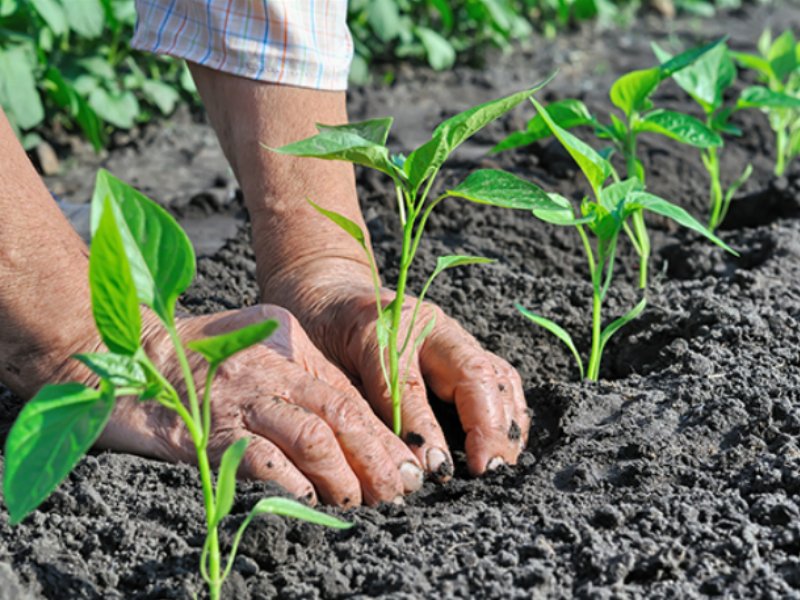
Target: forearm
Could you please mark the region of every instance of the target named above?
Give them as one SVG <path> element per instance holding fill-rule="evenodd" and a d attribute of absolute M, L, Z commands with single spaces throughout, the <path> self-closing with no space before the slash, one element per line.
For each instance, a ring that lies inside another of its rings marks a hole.
<path fill-rule="evenodd" d="M 93 330 L 87 278 L 88 263 L 86 247 L 61 213 L 16 139 L 4 114 L 0 111 L 0 155 L 2 162 L 0 175 L 0 319 L 0 380 L 17 394 L 27 398 L 46 382 L 55 379 L 70 355 L 96 342 Z"/>
<path fill-rule="evenodd" d="M 239 182 L 252 220 L 254 245 L 257 258 L 258 280 L 264 301 L 285 305 L 289 297 L 297 293 L 296 286 L 301 274 L 311 268 L 336 279 L 338 265 L 347 265 L 348 273 L 362 273 L 365 282 L 369 280 L 368 261 L 363 251 L 355 241 L 311 207 L 305 199 L 311 199 L 326 208 L 344 214 L 366 230 L 357 199 L 353 167 L 346 163 L 289 157 L 270 152 L 261 146 L 277 147 L 315 134 L 315 123 L 336 124 L 347 122 L 345 92 L 329 92 L 258 82 L 191 65 L 192 72 L 212 123 Z"/>

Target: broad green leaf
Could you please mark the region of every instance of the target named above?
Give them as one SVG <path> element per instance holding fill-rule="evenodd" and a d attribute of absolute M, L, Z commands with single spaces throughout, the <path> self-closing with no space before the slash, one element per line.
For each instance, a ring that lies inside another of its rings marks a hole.
<path fill-rule="evenodd" d="M 388 42 L 397 37 L 400 31 L 400 14 L 395 0 L 373 0 L 368 4 L 367 13 L 367 19 L 372 29 L 378 38 L 383 42 Z"/>
<path fill-rule="evenodd" d="M 97 228 L 106 198 L 111 198 L 139 301 L 151 307 L 165 324 L 174 323 L 174 312 L 177 299 L 189 286 L 195 275 L 195 257 L 191 242 L 175 220 L 163 209 L 132 187 L 118 179 L 105 170 L 99 170 L 92 202 L 92 231 Z"/>
<path fill-rule="evenodd" d="M 613 171 L 609 162 L 604 159 L 592 148 L 569 132 L 558 126 L 550 117 L 546 109 L 532 97 L 531 102 L 553 132 L 555 136 L 575 161 L 588 180 L 594 192 L 598 197 L 603 184 Z"/>
<path fill-rule="evenodd" d="M 95 441 L 105 427 L 114 406 L 114 395 L 108 390 L 101 392 L 76 383 L 46 385 L 24 407 L 11 428 L 5 446 L 4 499 L 9 511 L 11 524 L 16 524 L 41 504 L 70 472 Z"/>
<path fill-rule="evenodd" d="M 108 348 L 115 353 L 133 356 L 140 346 L 141 328 L 141 318 L 136 290 L 120 229 L 110 199 L 106 199 L 104 210 L 92 239 L 89 262 L 89 278 L 92 308 L 96 326 L 101 337 Z"/>
<path fill-rule="evenodd" d="M 624 75 L 615 81 L 610 90 L 610 101 L 627 116 L 640 111 L 649 107 L 647 103 L 649 97 L 658 86 L 663 79 L 662 72 L 658 67 L 648 69 L 632 71 Z"/>
<path fill-rule="evenodd" d="M 547 104 L 547 110 L 552 120 L 564 129 L 570 129 L 578 126 L 595 124 L 595 120 L 583 102 L 575 99 L 567 99 Z M 490 150 L 493 153 L 530 144 L 534 142 L 552 136 L 552 131 L 539 113 L 528 122 L 526 131 L 512 133 Z"/>
<path fill-rule="evenodd" d="M 180 98 L 178 91 L 172 86 L 163 82 L 149 79 L 142 82 L 142 91 L 146 98 L 153 104 L 157 106 L 160 112 L 164 115 L 168 115 L 172 113 Z"/>
<path fill-rule="evenodd" d="M 391 119 L 377 119 L 370 121 L 339 126 L 317 126 L 320 131 L 317 135 L 275 149 L 264 146 L 266 148 L 281 154 L 330 160 L 343 160 L 378 170 L 396 178 L 396 171 L 390 160 L 388 149 L 378 139 L 385 139 L 391 124 Z"/>
<path fill-rule="evenodd" d="M 718 47 L 723 46 L 726 38 L 723 37 L 707 44 L 689 49 L 674 57 L 662 62 L 659 68 L 662 70 L 664 78 L 669 77 L 695 63 L 704 55 Z"/>
<path fill-rule="evenodd" d="M 744 67 L 755 71 L 764 77 L 768 79 L 773 76 L 772 68 L 767 60 L 759 56 L 751 54 L 739 52 L 731 52 L 731 56 Z"/>
<path fill-rule="evenodd" d="M 736 77 L 736 68 L 726 44 L 720 43 L 709 50 L 688 67 L 676 72 L 672 76 L 676 83 L 703 107 L 705 111 L 709 113 L 722 105 L 724 92 L 732 85 Z M 669 62 L 670 54 L 652 43 L 653 50 L 659 60 Z"/>
<path fill-rule="evenodd" d="M 643 297 L 637 305 L 626 314 L 616 319 L 605 328 L 603 330 L 600 336 L 600 353 L 602 354 L 603 350 L 610 339 L 615 333 L 625 325 L 638 317 L 643 312 L 646 307 L 647 303 L 646 297 Z"/>
<path fill-rule="evenodd" d="M 60 36 L 67 32 L 67 22 L 65 13 L 60 3 L 56 0 L 30 0 L 32 5 L 44 20 L 55 35 Z"/>
<path fill-rule="evenodd" d="M 551 76 L 529 89 L 473 107 L 440 123 L 434 131 L 431 140 L 414 150 L 407 158 L 404 168 L 414 193 L 419 186 L 439 169 L 449 155 L 461 144 L 488 124 L 510 111 L 548 83 L 555 75 Z"/>
<path fill-rule="evenodd" d="M 518 311 L 529 320 L 545 329 L 555 336 L 566 345 L 574 357 L 580 372 L 580 378 L 584 379 L 584 367 L 579 353 L 569 333 L 556 323 L 546 318 L 531 312 L 518 304 L 514 304 Z"/>
<path fill-rule="evenodd" d="M 752 86 L 743 90 L 737 103 L 737 109 L 748 108 L 757 108 L 772 109 L 789 108 L 796 109 L 800 108 L 800 97 L 796 97 L 786 94 L 774 91 L 762 86 Z"/>
<path fill-rule="evenodd" d="M 665 110 L 659 110 L 650 113 L 638 123 L 635 129 L 638 132 L 646 131 L 660 134 L 685 144 L 700 148 L 706 148 L 719 146 L 723 143 L 721 137 L 696 118 L 681 113 Z"/>
<path fill-rule="evenodd" d="M 237 441 L 226 449 L 222 457 L 218 473 L 216 493 L 216 504 L 214 514 L 214 523 L 218 525 L 230 512 L 233 506 L 236 487 L 236 476 L 238 468 L 243 458 L 249 442 L 249 438 L 242 438 Z"/>
<path fill-rule="evenodd" d="M 361 228 L 354 222 L 348 218 L 338 213 L 322 208 L 309 199 L 308 201 L 314 209 L 337 225 L 357 241 L 362 248 L 367 250 L 366 239 L 365 235 Z"/>
<path fill-rule="evenodd" d="M 772 43 L 766 57 L 777 80 L 783 83 L 789 75 L 796 70 L 798 65 L 797 61 L 796 48 L 797 44 L 792 31 L 788 29 Z"/>
<path fill-rule="evenodd" d="M 37 70 L 33 55 L 20 45 L 14 45 L 4 48 L 0 47 L 0 101 L 4 100 L 3 105 L 10 113 L 17 126 L 23 130 L 32 128 L 40 124 L 44 118 L 44 109 L 36 85 L 34 74 Z"/>
<path fill-rule="evenodd" d="M 586 217 L 576 218 L 571 204 L 568 199 L 556 193 L 548 193 L 549 198 L 557 207 L 549 209 L 539 209 L 532 211 L 533 215 L 543 221 L 560 226 L 573 226 L 588 223 L 592 221 L 594 217 Z"/>
<path fill-rule="evenodd" d="M 252 509 L 249 516 L 252 517 L 264 514 L 273 514 L 285 517 L 293 518 L 319 525 L 339 529 L 348 529 L 354 525 L 337 518 L 315 510 L 305 505 L 293 500 L 277 497 L 271 497 L 259 501 Z"/>
<path fill-rule="evenodd" d="M 490 264 L 496 262 L 495 260 L 479 256 L 459 255 L 449 255 L 447 256 L 439 257 L 435 268 L 429 279 L 431 281 L 445 270 L 461 266 L 476 264 Z"/>
<path fill-rule="evenodd" d="M 66 81 L 59 71 L 53 67 L 49 67 L 45 73 L 44 80 L 46 89 L 58 106 L 64 109 L 74 118 L 85 135 L 92 145 L 95 151 L 99 151 L 103 148 L 105 137 L 102 124 L 96 113 L 88 104 L 85 99 L 78 94 L 73 85 Z"/>
<path fill-rule="evenodd" d="M 630 195 L 625 208 L 631 210 L 644 209 L 666 217 L 687 228 L 699 233 L 717 245 L 734 255 L 739 254 L 693 217 L 684 209 L 666 200 L 646 192 L 635 192 Z"/>
<path fill-rule="evenodd" d="M 448 40 L 433 30 L 425 27 L 414 27 L 415 33 L 420 40 L 425 50 L 429 65 L 435 70 L 440 71 L 449 69 L 455 64 L 456 56 L 455 50 Z"/>
<path fill-rule="evenodd" d="M 139 386 L 143 387 L 148 385 L 147 377 L 141 365 L 132 356 L 112 353 L 88 353 L 75 355 L 74 358 L 82 363 L 101 378 L 109 382 L 116 387 L 134 387 Z"/>
<path fill-rule="evenodd" d="M 642 191 L 644 187 L 640 179 L 633 177 L 632 178 L 619 182 L 614 183 L 608 186 L 601 191 L 600 200 L 601 205 L 607 209 L 610 213 L 620 208 L 620 204 L 624 202 L 633 192 Z"/>
<path fill-rule="evenodd" d="M 65 13 L 66 19 L 71 29 L 83 38 L 95 38 L 100 36 L 103 32 L 105 20 L 105 14 L 102 4 L 99 0 L 66 0 L 62 5 Z"/>
<path fill-rule="evenodd" d="M 447 191 L 446 195 L 462 198 L 478 204 L 483 204 L 510 209 L 532 210 L 541 209 L 554 209 L 558 208 L 544 191 L 538 186 L 515 175 L 505 171 L 490 169 L 481 169 L 472 172 L 468 177 L 455 188 Z"/>
<path fill-rule="evenodd" d="M 278 322 L 274 320 L 267 320 L 262 322 L 251 324 L 234 331 L 214 336 L 190 341 L 186 344 L 188 348 L 200 354 L 212 365 L 218 365 L 237 353 L 265 340 L 278 328 Z"/>
<path fill-rule="evenodd" d="M 622 227 L 625 217 L 623 211 L 615 209 L 610 211 L 600 203 L 585 199 L 581 206 L 582 215 L 589 220 L 587 224 L 590 229 L 597 237 L 600 242 L 607 243 L 618 235 Z"/>
<path fill-rule="evenodd" d="M 133 94 L 127 91 L 121 92 L 110 92 L 101 87 L 96 87 L 89 96 L 88 103 L 102 119 L 122 129 L 130 129 L 134 124 L 140 110 L 138 102 Z"/>

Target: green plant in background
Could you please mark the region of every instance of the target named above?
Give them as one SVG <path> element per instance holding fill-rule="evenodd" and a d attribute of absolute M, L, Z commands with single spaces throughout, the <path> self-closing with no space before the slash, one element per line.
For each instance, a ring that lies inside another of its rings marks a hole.
<path fill-rule="evenodd" d="M 625 325 L 640 315 L 646 307 L 646 295 L 630 310 L 606 326 L 602 327 L 602 307 L 613 278 L 614 265 L 620 233 L 625 229 L 627 220 L 644 211 L 656 213 L 699 233 L 721 247 L 735 254 L 727 245 L 708 230 L 682 208 L 645 191 L 643 182 L 637 177 L 629 177 L 621 182 L 610 162 L 582 141 L 558 125 L 549 112 L 535 100 L 531 99 L 543 122 L 574 160 L 590 184 L 593 197 L 583 197 L 580 208 L 580 216 L 576 217 L 569 200 L 556 194 L 549 194 L 550 198 L 559 205 L 556 209 L 536 209 L 532 212 L 538 219 L 560 226 L 573 226 L 578 230 L 587 259 L 592 287 L 592 313 L 591 346 L 587 369 L 569 333 L 553 321 L 517 305 L 518 310 L 528 319 L 552 333 L 567 346 L 575 358 L 582 378 L 597 381 L 604 349 L 610 338 Z M 595 245 L 590 241 L 589 232 L 595 237 Z M 636 244 L 632 235 L 631 241 Z"/>
<path fill-rule="evenodd" d="M 346 161 L 380 171 L 392 179 L 396 188 L 398 216 L 402 230 L 402 237 L 395 296 L 389 303 L 384 302 L 378 273 L 364 233 L 358 225 L 340 214 L 329 211 L 313 203 L 314 208 L 352 236 L 366 252 L 373 274 L 377 311 L 376 332 L 382 362 L 383 374 L 392 399 L 394 432 L 401 434 L 401 398 L 413 353 L 433 329 L 432 318 L 412 340 L 421 304 L 434 278 L 446 269 L 469 264 L 493 262 L 486 258 L 471 256 L 447 256 L 439 258 L 435 269 L 422 288 L 404 334 L 401 319 L 406 297 L 408 273 L 419 246 L 428 218 L 436 206 L 447 198 L 455 197 L 478 203 L 513 209 L 555 208 L 553 202 L 535 186 L 520 181 L 506 173 L 491 171 L 479 171 L 461 184 L 434 197 L 430 193 L 440 169 L 447 158 L 457 147 L 489 123 L 511 110 L 546 84 L 549 79 L 530 89 L 474 107 L 443 122 L 435 129 L 430 140 L 406 156 L 390 155 L 386 142 L 392 123 L 391 117 L 338 126 L 318 125 L 318 135 L 273 150 L 287 155 Z M 405 368 L 401 369 L 400 360 L 407 356 Z"/>
<path fill-rule="evenodd" d="M 796 41 L 793 33 L 789 29 L 773 40 L 771 31 L 767 29 L 762 34 L 758 43 L 759 55 L 737 52 L 733 52 L 734 59 L 747 68 L 757 72 L 761 80 L 773 94 L 779 94 L 786 97 L 782 103 L 776 101 L 772 105 L 762 107 L 776 136 L 776 162 L 774 172 L 777 177 L 783 175 L 788 164 L 800 154 L 800 44 Z"/>
<path fill-rule="evenodd" d="M 97 151 L 105 146 L 109 127 L 129 129 L 136 123 L 149 120 L 154 113 L 168 115 L 182 99 L 192 97 L 194 86 L 187 69 L 180 62 L 131 51 L 129 44 L 135 21 L 134 0 L 0 0 L 0 104 L 27 149 L 41 141 L 35 130 L 48 119 L 58 119 L 69 127 L 78 127 Z"/>
<path fill-rule="evenodd" d="M 763 86 L 751 86 L 744 89 L 735 101 L 726 101 L 726 93 L 735 83 L 737 72 L 731 53 L 726 44 L 720 44 L 687 68 L 673 74 L 675 82 L 698 103 L 705 115 L 705 122 L 709 129 L 721 135 L 741 135 L 741 130 L 730 121 L 737 111 L 750 108 L 757 108 L 765 110 L 784 109 L 798 104 L 798 100 Z M 736 191 L 747 181 L 753 169 L 749 164 L 727 189 L 722 188 L 719 147 L 714 146 L 701 150 L 701 157 L 710 179 L 709 205 L 710 211 L 708 226 L 713 232 L 726 217 Z M 653 43 L 653 49 L 659 60 L 669 60 L 670 54 Z"/>
<path fill-rule="evenodd" d="M 713 148 L 721 145 L 722 141 L 719 135 L 697 119 L 687 114 L 654 107 L 651 97 L 663 81 L 685 68 L 720 44 L 721 40 L 707 45 L 689 50 L 652 68 L 633 71 L 618 78 L 610 89 L 610 100 L 621 112 L 622 118 L 613 113 L 609 114 L 610 122 L 604 123 L 594 116 L 581 101 L 574 99 L 561 100 L 550 104 L 548 118 L 564 129 L 590 125 L 598 138 L 611 141 L 611 147 L 604 150 L 603 155 L 607 159 L 616 152 L 624 159 L 628 178 L 636 178 L 645 185 L 645 171 L 637 150 L 638 137 L 644 133 L 656 133 L 688 145 L 703 149 Z M 643 210 L 633 210 L 630 227 L 626 222 L 623 226 L 640 258 L 639 288 L 645 289 L 647 285 L 650 245 Z M 525 131 L 512 133 L 493 148 L 493 152 L 525 146 L 554 134 L 544 114 L 540 113 L 529 121 Z"/>
<path fill-rule="evenodd" d="M 198 393 L 184 346 L 176 329 L 175 308 L 177 300 L 195 277 L 195 256 L 190 242 L 173 218 L 149 199 L 103 170 L 99 173 L 92 203 L 92 237 L 89 272 L 92 306 L 96 327 L 109 352 L 75 356 L 101 379 L 97 389 L 74 383 L 47 385 L 22 409 L 6 440 L 3 490 L 12 525 L 18 523 L 46 499 L 97 439 L 109 419 L 117 397 L 136 397 L 142 401 L 153 401 L 178 414 L 185 424 L 196 449 L 207 522 L 207 535 L 202 552 L 200 569 L 212 599 L 218 599 L 222 583 L 230 572 L 242 533 L 256 515 L 270 513 L 297 518 L 332 527 L 345 528 L 351 525 L 286 498 L 266 498 L 257 503 L 239 528 L 223 571 L 217 528 L 233 507 L 237 470 L 248 444 L 246 437 L 237 441 L 223 453 L 215 486 L 207 450 L 211 428 L 210 403 L 212 382 L 219 366 L 231 356 L 268 338 L 278 325 L 274 320 L 254 324 L 233 332 L 189 342 L 186 346 L 206 359 L 208 367 L 202 398 Z M 181 400 L 175 386 L 158 371 L 141 345 L 142 326 L 140 304 L 144 304 L 157 316 L 170 337 L 184 377 L 188 407 Z"/>

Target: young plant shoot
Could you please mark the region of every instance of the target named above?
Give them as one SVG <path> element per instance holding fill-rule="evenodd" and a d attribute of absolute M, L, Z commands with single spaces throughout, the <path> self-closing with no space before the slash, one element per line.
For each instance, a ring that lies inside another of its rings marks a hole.
<path fill-rule="evenodd" d="M 701 149 L 715 148 L 723 143 L 718 134 L 694 117 L 678 112 L 654 107 L 652 96 L 665 79 L 687 67 L 720 44 L 720 40 L 704 46 L 689 50 L 652 68 L 629 72 L 616 80 L 610 90 L 610 100 L 621 113 L 621 117 L 613 113 L 609 114 L 609 123 L 602 123 L 580 100 L 568 99 L 551 103 L 548 107 L 550 118 L 564 130 L 580 126 L 591 126 L 598 138 L 610 141 L 612 145 L 601 153 L 607 159 L 617 152 L 625 162 L 627 178 L 636 178 L 645 185 L 645 171 L 637 151 L 638 136 L 644 133 L 655 133 Z M 632 229 L 626 223 L 625 228 L 640 258 L 639 286 L 643 289 L 647 286 L 650 243 L 642 209 L 631 212 Z M 495 152 L 527 145 L 553 135 L 542 115 L 538 114 L 528 122 L 526 131 L 512 133 L 493 148 Z"/>
<path fill-rule="evenodd" d="M 312 202 L 314 208 L 352 236 L 365 251 L 372 271 L 377 311 L 376 333 L 381 355 L 384 380 L 391 395 L 393 428 L 397 436 L 402 434 L 401 401 L 411 357 L 434 327 L 433 320 L 429 321 L 412 340 L 412 335 L 424 297 L 434 279 L 445 269 L 471 264 L 493 262 L 483 257 L 454 255 L 439 258 L 436 267 L 421 289 L 413 309 L 406 331 L 402 332 L 401 317 L 406 298 L 408 274 L 430 215 L 436 206 L 447 198 L 455 197 L 478 203 L 506 208 L 526 210 L 556 208 L 552 200 L 538 188 L 506 173 L 488 170 L 478 171 L 460 185 L 431 198 L 430 193 L 443 163 L 456 148 L 485 126 L 514 108 L 546 84 L 549 78 L 532 88 L 474 107 L 443 122 L 435 129 L 430 140 L 405 157 L 398 154 L 390 155 L 386 142 L 392 123 L 391 117 L 337 126 L 320 125 L 318 135 L 273 150 L 287 155 L 346 161 L 381 171 L 392 179 L 396 190 L 398 215 L 402 230 L 398 275 L 394 299 L 386 305 L 382 300 L 381 285 L 377 269 L 367 243 L 365 234 L 357 224 L 343 216 L 325 209 Z"/>
<path fill-rule="evenodd" d="M 556 225 L 575 227 L 580 237 L 587 259 L 592 287 L 592 311 L 591 346 L 587 369 L 569 333 L 553 321 L 517 305 L 518 310 L 528 319 L 552 333 L 567 346 L 575 358 L 581 377 L 594 381 L 598 380 L 603 351 L 609 340 L 619 329 L 640 315 L 646 306 L 646 295 L 630 310 L 606 326 L 602 327 L 602 307 L 612 281 L 615 258 L 620 234 L 626 226 L 626 220 L 643 211 L 649 211 L 666 217 L 685 227 L 694 230 L 728 251 L 735 252 L 682 208 L 645 191 L 641 180 L 634 176 L 621 181 L 610 162 L 589 146 L 560 126 L 544 107 L 531 99 L 544 124 L 572 157 L 590 184 L 592 196 L 583 198 L 580 208 L 580 215 L 576 217 L 570 202 L 565 198 L 556 194 L 548 194 L 558 205 L 558 209 L 534 209 L 533 214 L 539 219 Z M 593 245 L 589 234 L 596 239 Z M 636 237 L 630 238 L 636 245 Z M 611 177 L 612 183 L 606 185 Z"/>
<path fill-rule="evenodd" d="M 703 110 L 708 128 L 720 135 L 741 136 L 741 130 L 730 121 L 732 117 L 739 109 L 758 108 L 766 111 L 786 109 L 796 105 L 800 106 L 800 101 L 781 92 L 774 91 L 764 86 L 751 86 L 743 90 L 738 99 L 732 103 L 725 101 L 726 91 L 733 86 L 737 74 L 732 55 L 726 44 L 720 44 L 700 58 L 693 64 L 672 76 L 676 83 L 694 99 Z M 713 146 L 701 150 L 701 157 L 710 179 L 710 191 L 709 195 L 710 213 L 708 226 L 713 232 L 727 216 L 734 195 L 747 180 L 752 172 L 752 166 L 748 165 L 735 181 L 725 191 L 721 181 L 719 147 Z M 669 53 L 653 44 L 653 49 L 659 60 L 669 60 Z"/>
<path fill-rule="evenodd" d="M 777 177 L 783 175 L 789 163 L 800 154 L 800 43 L 796 40 L 791 30 L 787 30 L 773 41 L 771 31 L 768 29 L 763 32 L 758 44 L 759 55 L 734 52 L 732 57 L 743 66 L 757 72 L 761 81 L 772 94 L 777 94 L 772 105 L 762 107 L 776 136 L 776 162 L 774 172 Z M 765 95 L 763 89 L 760 94 Z"/>
<path fill-rule="evenodd" d="M 231 356 L 268 338 L 277 327 L 275 320 L 257 323 L 233 332 L 189 342 L 186 346 L 207 360 L 208 370 L 202 394 L 197 390 L 184 345 L 176 329 L 175 308 L 178 297 L 187 289 L 195 275 L 195 256 L 190 241 L 172 217 L 152 201 L 105 171 L 99 172 L 92 202 L 92 240 L 89 264 L 91 299 L 95 324 L 108 352 L 74 356 L 100 378 L 96 389 L 74 382 L 45 386 L 21 411 L 6 440 L 3 490 L 12 525 L 20 522 L 49 496 L 93 444 L 107 424 L 118 397 L 132 397 L 157 403 L 177 413 L 185 424 L 196 450 L 206 515 L 207 535 L 202 550 L 200 570 L 213 600 L 219 598 L 222 583 L 230 573 L 241 536 L 254 517 L 268 512 L 344 529 L 351 525 L 286 498 L 266 498 L 257 503 L 239 528 L 224 567 L 222 563 L 217 528 L 233 507 L 237 471 L 248 444 L 246 437 L 235 442 L 222 455 L 215 487 L 207 449 L 211 428 L 211 384 L 220 365 Z M 157 316 L 170 337 L 185 381 L 171 383 L 161 374 L 142 348 L 142 303 Z M 176 390 L 181 385 L 186 386 L 186 405 Z"/>

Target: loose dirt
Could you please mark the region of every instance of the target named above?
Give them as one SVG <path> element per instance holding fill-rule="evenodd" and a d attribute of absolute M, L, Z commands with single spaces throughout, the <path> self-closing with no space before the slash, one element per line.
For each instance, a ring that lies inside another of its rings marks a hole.
<path fill-rule="evenodd" d="M 593 598 L 800 597 L 800 204 L 800 167 L 778 181 L 771 176 L 771 133 L 761 113 L 740 114 L 745 136 L 725 144 L 722 170 L 733 180 L 750 161 L 755 173 L 741 193 L 721 236 L 742 254 L 738 259 L 663 221 L 652 219 L 655 264 L 648 311 L 610 342 L 598 384 L 579 384 L 572 357 L 548 334 L 524 321 L 511 306 L 515 301 L 555 319 L 573 333 L 580 350 L 587 348 L 590 297 L 585 264 L 574 231 L 547 226 L 523 214 L 446 203 L 432 220 L 411 285 L 419 285 L 440 254 L 467 253 L 498 258 L 496 265 L 453 271 L 434 286 L 430 296 L 480 340 L 519 368 L 536 421 L 531 441 L 518 466 L 478 480 L 468 477 L 451 408 L 438 407 L 456 448 L 456 477 L 446 485 L 428 483 L 403 506 L 356 509 L 345 515 L 358 526 L 342 533 L 270 517 L 260 518 L 245 537 L 227 593 L 230 598 L 490 598 L 589 597 Z M 42 508 L 15 529 L 0 512 L 0 598 L 188 598 L 203 588 L 195 572 L 202 543 L 202 511 L 195 469 L 104 452 L 87 458 Z M 652 65 L 649 42 L 676 36 L 688 43 L 728 33 L 733 48 L 751 49 L 764 25 L 800 30 L 800 8 L 787 6 L 751 8 L 705 21 L 641 19 L 631 31 L 596 32 L 587 28 L 552 42 L 540 41 L 513 56 L 491 57 L 487 71 L 458 70 L 444 74 L 401 68 L 393 85 L 352 90 L 351 118 L 396 114 L 393 142 L 400 151 L 424 140 L 424 131 L 458 110 L 536 81 L 558 65 L 561 73 L 542 95 L 545 100 L 578 96 L 598 112 L 610 108 L 604 90 L 624 70 Z M 197 212 L 229 216 L 234 230 L 241 207 L 210 128 L 183 115 L 162 127 L 148 129 L 101 161 L 119 176 L 138 184 L 186 220 Z M 456 182 L 475 166 L 501 166 L 575 199 L 586 186 L 564 153 L 551 143 L 489 158 L 484 152 L 503 135 L 522 126 L 531 111 L 523 109 L 480 134 L 444 169 L 442 184 Z M 199 260 L 199 278 L 183 301 L 191 311 L 204 312 L 256 303 L 253 258 L 245 229 Z M 651 136 L 643 142 L 652 191 L 705 215 L 706 181 L 697 153 Z M 382 176 L 360 173 L 359 192 L 381 265 L 394 261 L 397 238 L 390 189 Z M 65 175 L 47 180 L 56 193 L 77 204 L 88 198 L 97 161 L 83 160 Z M 608 304 L 607 319 L 620 314 L 635 303 L 634 259 L 626 248 Z M 280 491 L 269 484 L 243 483 L 223 542 L 258 498 Z M 0 394 L 0 431 L 8 428 L 20 405 L 8 392 Z M 667 84 L 657 98 L 672 107 L 691 109 L 677 88 Z"/>

